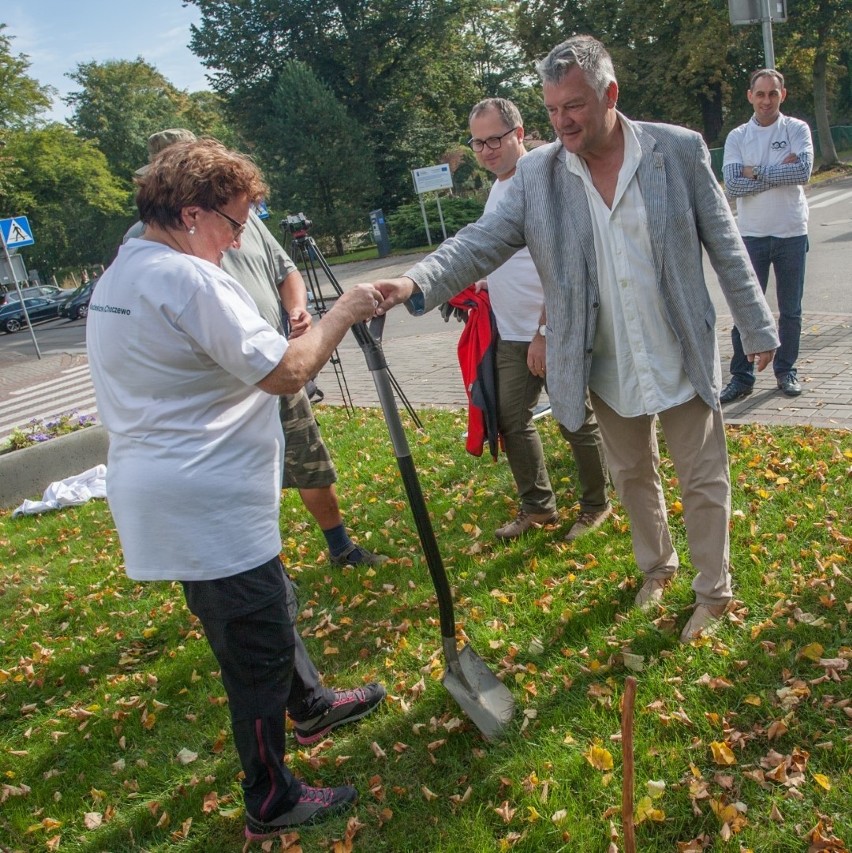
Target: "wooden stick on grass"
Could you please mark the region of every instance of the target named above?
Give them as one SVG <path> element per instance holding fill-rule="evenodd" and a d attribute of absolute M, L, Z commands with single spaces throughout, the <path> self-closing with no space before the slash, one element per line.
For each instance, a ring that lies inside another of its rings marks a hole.
<path fill-rule="evenodd" d="M 636 853 L 633 812 L 634 808 L 634 757 L 633 734 L 633 716 L 637 683 L 635 677 L 629 675 L 625 680 L 625 691 L 622 699 L 621 736 L 623 763 L 622 805 L 622 820 L 624 836 L 624 853 Z"/>

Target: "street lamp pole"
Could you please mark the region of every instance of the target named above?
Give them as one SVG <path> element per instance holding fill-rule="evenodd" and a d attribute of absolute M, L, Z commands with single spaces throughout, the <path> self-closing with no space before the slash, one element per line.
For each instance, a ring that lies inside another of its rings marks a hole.
<path fill-rule="evenodd" d="M 765 67 L 771 69 L 775 69 L 775 59 L 772 26 L 771 0 L 762 0 L 761 18 L 765 60 Z"/>

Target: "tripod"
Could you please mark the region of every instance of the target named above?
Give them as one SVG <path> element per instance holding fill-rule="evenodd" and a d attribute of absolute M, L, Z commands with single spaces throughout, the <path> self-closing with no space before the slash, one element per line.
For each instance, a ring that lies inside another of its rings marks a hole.
<path fill-rule="evenodd" d="M 446 665 L 442 684 L 488 740 L 496 739 L 513 718 L 515 703 L 512 694 L 468 644 L 458 651 L 452 592 L 398 410 L 394 400 L 394 389 L 418 427 L 422 425 L 390 373 L 380 342 L 384 319 L 383 315 L 372 320 L 369 329 L 365 322 L 354 323 L 351 330 L 363 352 L 375 385 L 403 483 L 435 590 L 440 619 L 441 639 Z M 307 235 L 307 222 L 300 213 L 304 226 L 299 228 L 299 217 L 289 217 L 285 221 L 293 236 L 293 244 L 314 285 L 317 276 L 312 262 L 315 256 L 339 296 L 342 290 L 312 238 Z M 321 297 L 317 287 L 312 291 Z"/>
<path fill-rule="evenodd" d="M 316 315 L 321 318 L 329 309 L 318 279 L 317 262 L 338 296 L 343 295 L 343 290 L 315 241 L 307 232 L 313 223 L 300 213 L 296 216 L 292 215 L 281 221 L 281 229 L 290 235 L 290 255 L 303 274 Z M 333 367 L 346 411 L 350 417 L 355 411 L 339 354 L 336 348 L 329 361 Z M 361 339 L 366 335 L 372 339 L 372 343 L 381 350 L 381 336 L 385 317 L 374 318 L 369 328 L 364 324 L 358 324 L 352 330 L 361 347 L 367 342 Z M 389 368 L 385 368 L 390 384 L 418 429 L 422 429 L 422 424 L 416 412 Z"/>

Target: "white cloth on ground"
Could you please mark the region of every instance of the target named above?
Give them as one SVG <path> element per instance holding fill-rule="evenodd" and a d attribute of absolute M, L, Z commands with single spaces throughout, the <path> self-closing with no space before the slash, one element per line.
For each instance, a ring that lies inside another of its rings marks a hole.
<path fill-rule="evenodd" d="M 106 465 L 100 464 L 81 473 L 50 484 L 43 494 L 41 501 L 26 500 L 12 512 L 12 516 L 32 515 L 71 506 L 81 505 L 95 498 L 106 498 Z"/>

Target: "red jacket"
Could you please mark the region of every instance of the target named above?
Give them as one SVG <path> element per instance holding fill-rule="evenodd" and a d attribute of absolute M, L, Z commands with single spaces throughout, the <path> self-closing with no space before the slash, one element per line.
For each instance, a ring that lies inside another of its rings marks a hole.
<path fill-rule="evenodd" d="M 492 456 L 496 461 L 499 451 L 497 415 L 496 350 L 497 331 L 487 289 L 476 293 L 475 286 L 471 285 L 448 301 L 450 305 L 468 311 L 465 325 L 458 342 L 458 358 L 469 402 L 466 450 L 476 456 L 481 456 L 486 438 Z"/>

